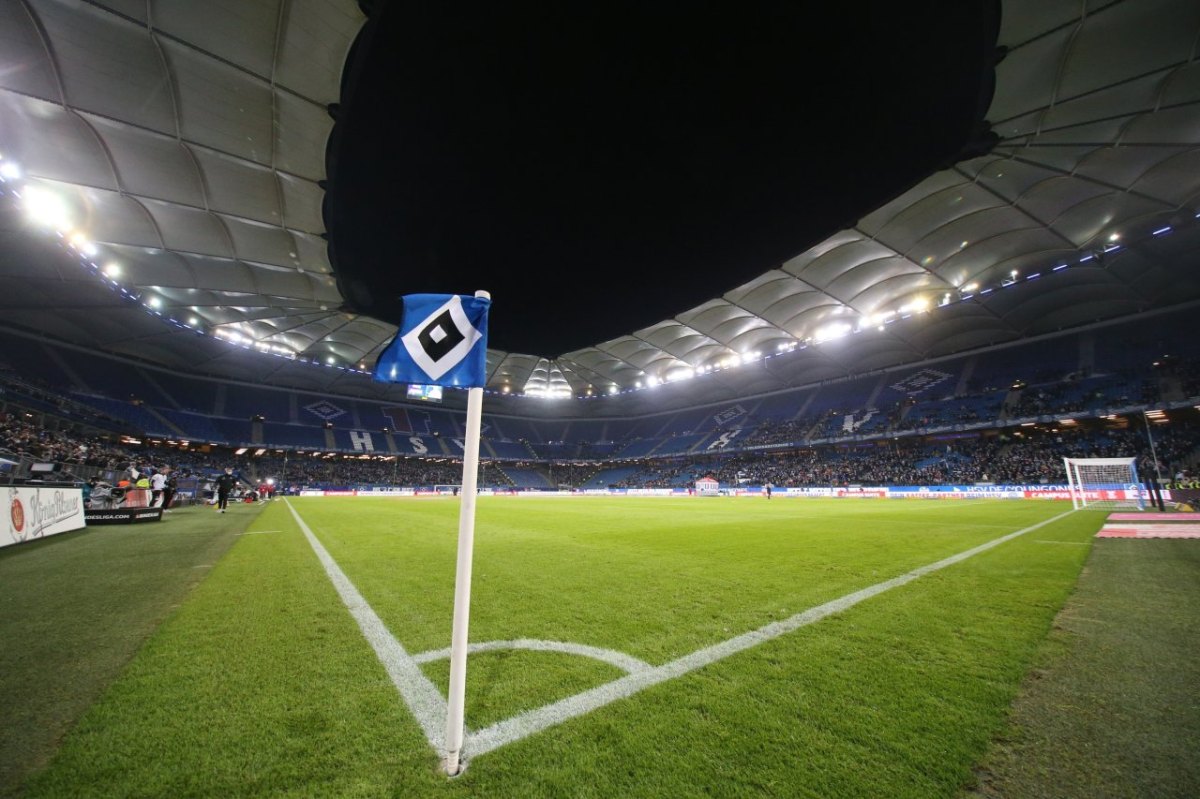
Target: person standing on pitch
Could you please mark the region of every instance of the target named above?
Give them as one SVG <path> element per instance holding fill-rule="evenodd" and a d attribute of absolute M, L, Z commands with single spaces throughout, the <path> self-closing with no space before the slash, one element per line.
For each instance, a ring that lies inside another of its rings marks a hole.
<path fill-rule="evenodd" d="M 218 502 L 217 508 L 219 513 L 225 513 L 228 504 L 228 500 L 235 484 L 232 467 L 226 466 L 224 473 L 217 478 L 216 483 Z"/>
<path fill-rule="evenodd" d="M 163 498 L 166 485 L 166 480 L 165 467 L 160 467 L 153 475 L 150 480 L 151 488 L 151 498 L 150 507 L 159 507 Z M 161 506 L 165 508 L 165 503 Z"/>
<path fill-rule="evenodd" d="M 170 466 L 163 466 L 162 472 L 165 478 L 162 507 L 164 508 L 164 513 L 170 512 L 170 507 L 178 486 L 177 479 L 173 473 Z"/>

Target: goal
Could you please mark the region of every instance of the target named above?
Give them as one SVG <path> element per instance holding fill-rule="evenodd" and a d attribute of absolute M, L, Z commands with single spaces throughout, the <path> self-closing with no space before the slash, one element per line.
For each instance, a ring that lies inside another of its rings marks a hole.
<path fill-rule="evenodd" d="M 461 485 L 445 484 L 434 485 L 434 493 L 440 495 L 449 495 L 458 496 L 461 491 Z"/>
<path fill-rule="evenodd" d="M 1144 510 L 1146 493 L 1138 476 L 1135 457 L 1123 458 L 1064 458 L 1068 485 L 1074 508 L 1122 508 Z"/>

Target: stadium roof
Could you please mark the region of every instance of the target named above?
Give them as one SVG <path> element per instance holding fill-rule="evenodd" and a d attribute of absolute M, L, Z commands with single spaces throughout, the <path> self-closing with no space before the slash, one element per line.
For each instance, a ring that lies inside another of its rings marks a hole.
<path fill-rule="evenodd" d="M 0 3 L 0 154 L 6 199 L 0 259 L 3 323 L 180 369 L 331 390 L 370 385 L 349 369 L 300 368 L 291 358 L 352 368 L 370 366 L 395 329 L 385 322 L 345 310 L 326 250 L 322 210 L 326 147 L 345 62 L 365 18 L 352 0 L 280 0 L 259 3 L 119 0 Z M 1200 6 L 1188 0 L 1061 2 L 1003 2 L 995 92 L 986 117 L 1000 140 L 990 152 L 933 172 L 903 194 L 734 289 L 625 335 L 566 353 L 489 352 L 490 386 L 519 393 L 569 395 L 626 390 L 703 375 L 696 392 L 765 391 L 999 343 L 1177 304 L 1200 296 L 1194 261 L 1200 249 Z M 247 358 L 243 346 L 275 353 L 280 359 Z M 738 364 L 768 360 L 749 380 Z M 49 231 L 35 231 L 23 216 L 35 216 Z"/>

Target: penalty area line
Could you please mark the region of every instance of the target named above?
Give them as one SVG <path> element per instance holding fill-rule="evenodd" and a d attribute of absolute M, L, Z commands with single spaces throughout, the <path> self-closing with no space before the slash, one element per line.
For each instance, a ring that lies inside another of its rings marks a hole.
<path fill-rule="evenodd" d="M 464 754 L 471 758 L 481 755 L 650 688 L 764 643 L 848 609 L 868 599 L 975 556 L 1061 519 L 1075 511 L 1071 510 L 896 577 L 843 596 L 790 617 L 694 652 L 657 667 L 632 673 L 605 684 L 534 710 L 528 711 L 467 735 L 464 745 Z"/>

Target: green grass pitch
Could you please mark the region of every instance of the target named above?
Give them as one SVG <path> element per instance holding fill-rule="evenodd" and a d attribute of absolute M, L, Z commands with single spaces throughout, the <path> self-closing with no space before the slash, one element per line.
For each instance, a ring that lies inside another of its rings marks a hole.
<path fill-rule="evenodd" d="M 954 797 L 986 751 L 1056 614 L 1072 590 L 1102 515 L 1078 512 L 817 622 L 474 758 L 464 775 L 450 781 L 369 645 L 347 611 L 284 502 L 275 502 L 253 521 L 249 531 L 275 531 L 241 537 L 159 629 L 69 736 L 50 765 L 27 785 L 28 796 L 612 796 Z M 470 638 L 474 642 L 534 639 L 584 644 L 620 652 L 656 666 L 1051 518 L 1068 508 L 1055 502 L 588 498 L 542 499 L 483 498 L 479 501 Z M 355 499 L 289 500 L 394 636 L 412 654 L 449 646 L 458 504 L 451 500 Z M 623 673 L 609 663 L 555 652 L 496 650 L 470 656 L 466 724 L 475 730 L 610 681 Z M 449 662 L 438 659 L 421 668 L 445 692 Z"/>

